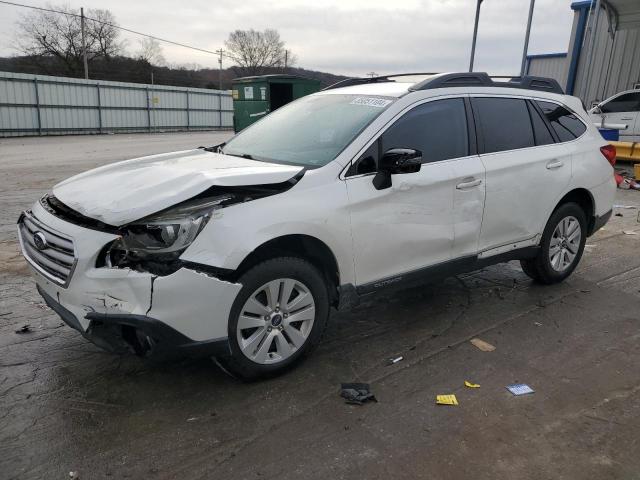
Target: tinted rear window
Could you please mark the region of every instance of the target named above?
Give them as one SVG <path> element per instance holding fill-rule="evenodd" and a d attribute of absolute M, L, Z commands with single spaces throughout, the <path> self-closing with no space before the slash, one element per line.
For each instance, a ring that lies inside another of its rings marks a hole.
<path fill-rule="evenodd" d="M 532 104 L 528 103 L 530 113 L 533 126 L 536 145 L 544 145 L 556 143 L 546 123 Z"/>
<path fill-rule="evenodd" d="M 532 125 L 525 100 L 506 98 L 472 98 L 474 109 L 478 116 L 484 144 L 483 153 L 489 153 L 531 147 L 535 145 Z"/>
<path fill-rule="evenodd" d="M 539 105 L 553 129 L 558 136 L 561 142 L 569 141 L 579 137 L 586 131 L 586 126 L 578 119 L 576 115 L 564 107 L 554 103 L 542 101 L 537 101 L 538 106 Z"/>

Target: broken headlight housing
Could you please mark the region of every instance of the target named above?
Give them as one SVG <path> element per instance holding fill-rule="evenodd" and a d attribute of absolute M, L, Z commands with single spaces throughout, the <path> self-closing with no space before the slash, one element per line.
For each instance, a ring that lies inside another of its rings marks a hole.
<path fill-rule="evenodd" d="M 120 232 L 120 237 L 111 243 L 105 252 L 103 265 L 109 267 L 127 267 L 149 271 L 161 270 L 163 274 L 177 270 L 170 265 L 176 262 L 178 258 L 195 239 L 209 221 L 214 211 L 221 208 L 227 202 L 232 199 L 233 195 L 227 194 L 218 196 L 192 200 L 140 220 L 123 227 Z"/>

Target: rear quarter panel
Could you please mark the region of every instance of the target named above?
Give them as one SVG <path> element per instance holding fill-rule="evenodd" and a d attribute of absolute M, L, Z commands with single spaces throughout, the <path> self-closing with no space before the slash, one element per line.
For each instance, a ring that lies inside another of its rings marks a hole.
<path fill-rule="evenodd" d="M 594 125 L 590 124 L 585 135 L 576 141 L 566 143 L 572 156 L 572 179 L 570 190 L 577 188 L 586 188 L 591 194 L 594 201 L 594 214 L 599 216 L 611 210 L 614 202 L 616 187 L 613 168 L 602 154 L 599 148 L 607 144 Z"/>

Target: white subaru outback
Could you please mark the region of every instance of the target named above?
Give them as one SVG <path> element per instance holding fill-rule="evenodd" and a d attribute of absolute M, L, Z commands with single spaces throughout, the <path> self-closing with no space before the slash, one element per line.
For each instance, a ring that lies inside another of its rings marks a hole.
<path fill-rule="evenodd" d="M 21 245 L 43 298 L 65 321 L 93 343 L 113 351 L 131 350 L 144 356 L 212 355 L 241 377 L 254 378 L 278 373 L 296 363 L 319 343 L 332 306 L 342 308 L 357 304 L 360 298 L 386 288 L 440 278 L 510 260 L 520 260 L 524 271 L 535 280 L 549 285 L 570 276 L 581 258 L 586 238 L 609 220 L 615 191 L 612 166 L 616 151 L 604 141 L 577 98 L 565 95 L 554 80 L 526 77 L 499 83 L 483 72 L 351 79 L 280 108 L 222 145 L 140 158 L 98 168 L 65 180 L 21 215 L 18 224 Z"/>

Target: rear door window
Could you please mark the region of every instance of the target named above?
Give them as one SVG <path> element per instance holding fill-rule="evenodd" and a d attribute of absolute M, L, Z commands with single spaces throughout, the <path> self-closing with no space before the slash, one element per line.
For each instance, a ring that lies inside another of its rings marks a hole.
<path fill-rule="evenodd" d="M 586 131 L 586 127 L 583 122 L 579 120 L 577 116 L 566 108 L 560 105 L 550 102 L 540 101 L 536 101 L 542 110 L 548 121 L 555 132 L 558 136 L 561 142 L 564 142 L 576 139 Z"/>
<path fill-rule="evenodd" d="M 505 151 L 535 146 L 533 129 L 525 100 L 510 98 L 473 98 L 472 103 L 479 122 L 479 128 L 484 146 L 482 153 L 488 153 Z"/>
<path fill-rule="evenodd" d="M 605 103 L 600 106 L 600 110 L 604 113 L 633 112 L 640 111 L 640 92 L 631 92 L 619 96 L 606 103 Z"/>

